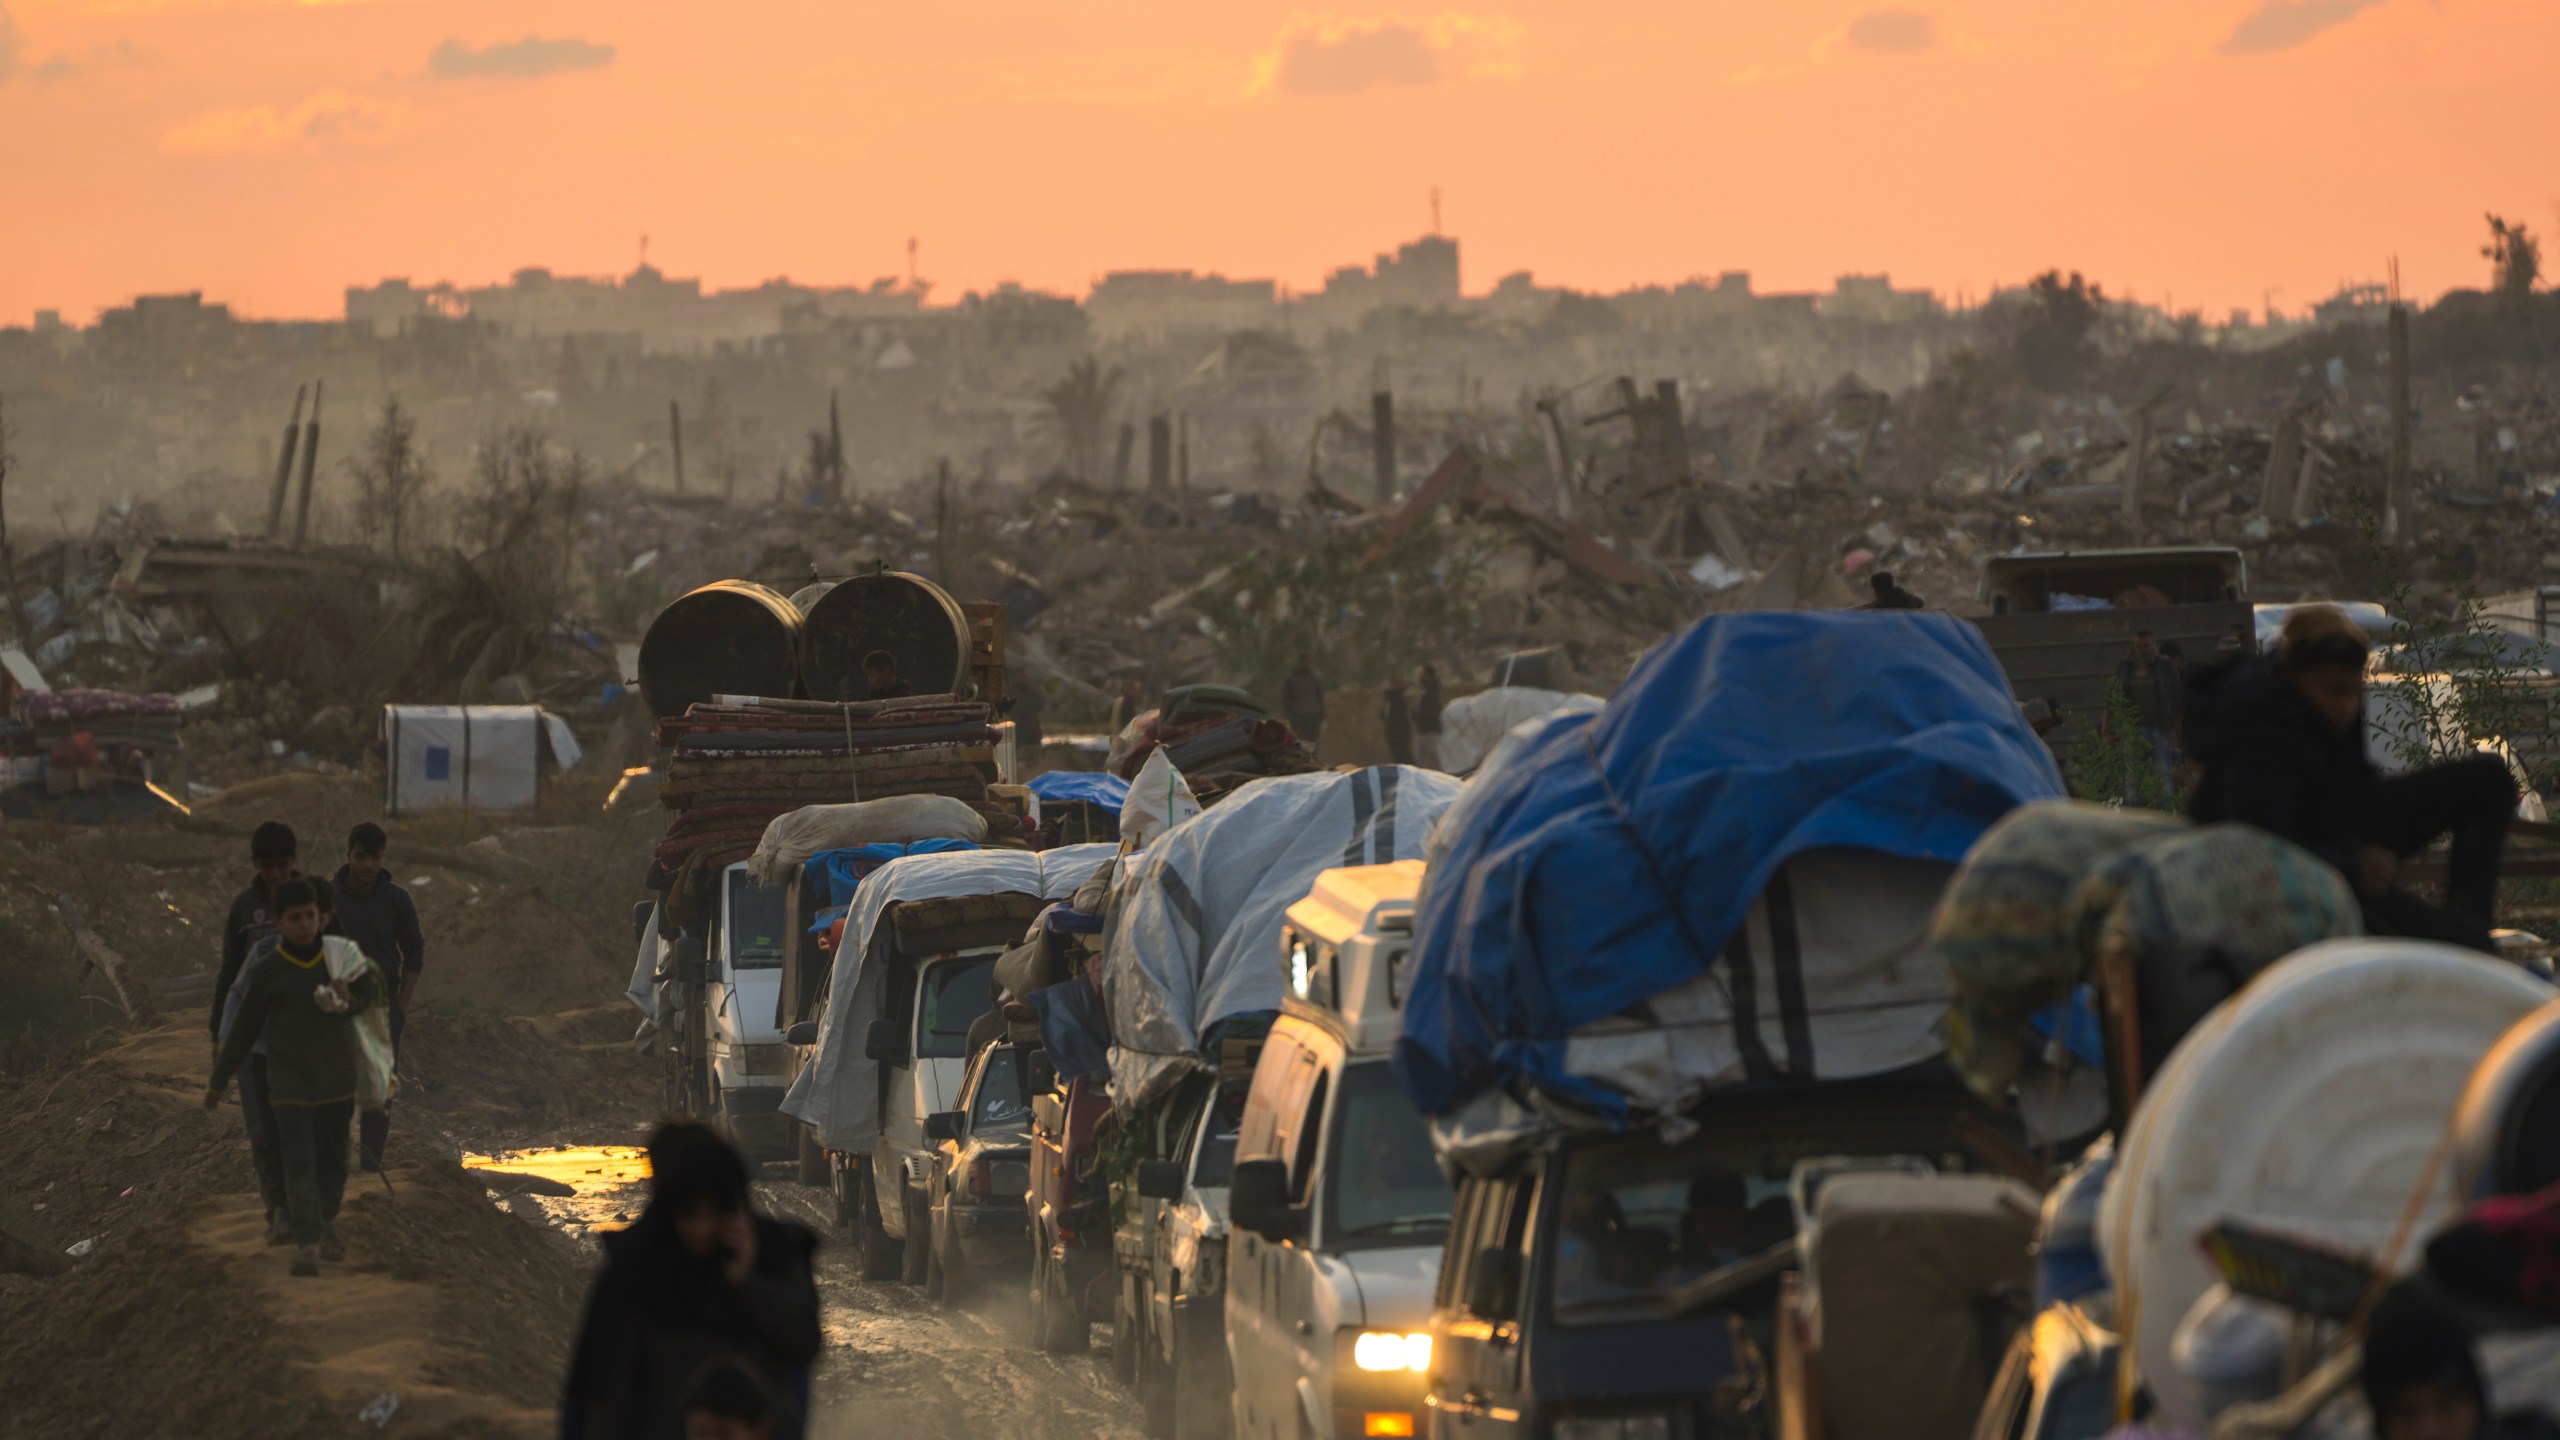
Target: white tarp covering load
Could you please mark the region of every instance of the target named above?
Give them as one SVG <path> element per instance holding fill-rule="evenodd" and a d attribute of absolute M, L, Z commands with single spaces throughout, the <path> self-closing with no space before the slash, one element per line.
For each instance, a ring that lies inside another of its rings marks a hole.
<path fill-rule="evenodd" d="M 884 976 L 862 962 L 871 948 L 874 931 L 891 903 L 981 895 L 1022 894 L 1053 900 L 1066 898 L 1117 853 L 1113 845 L 1091 844 L 1040 852 L 997 850 L 915 855 L 892 860 L 861 882 L 850 903 L 813 1055 L 794 1081 L 780 1108 L 813 1126 L 826 1149 L 867 1154 L 878 1137 L 878 1066 L 864 1054 L 867 1027 L 879 1014 Z"/>
<path fill-rule="evenodd" d="M 872 844 L 906 844 L 935 838 L 980 843 L 987 834 L 987 818 L 961 800 L 941 795 L 912 795 L 857 802 L 806 806 L 773 819 L 747 862 L 750 873 L 767 886 L 785 886 L 811 857 L 822 851 Z"/>
<path fill-rule="evenodd" d="M 385 706 L 384 726 L 388 752 L 385 810 L 393 816 L 434 809 L 511 810 L 532 805 L 536 799 L 542 711 L 535 706 L 477 706 L 455 707 Z"/>
<path fill-rule="evenodd" d="M 1359 771 L 1267 778 L 1245 785 L 1219 805 L 1174 827 L 1134 857 L 1120 883 L 1099 972 L 1113 1029 L 1112 1092 L 1120 1107 L 1142 1107 L 1188 1069 L 1199 1066 L 1198 1038 L 1221 1018 L 1280 1008 L 1285 979 L 1277 941 L 1283 915 L 1325 869 L 1422 858 L 1431 826 L 1459 795 L 1462 785 L 1445 774 L 1413 767 L 1384 766 Z"/>
<path fill-rule="evenodd" d="M 1551 715 L 1598 711 L 1605 702 L 1598 697 L 1522 686 L 1503 686 L 1446 702 L 1442 715 L 1441 765 L 1452 774 L 1473 770 L 1511 729 L 1527 721 Z"/>
<path fill-rule="evenodd" d="M 1930 919 L 1953 866 L 1865 851 L 1815 850 L 1791 858 L 1753 907 L 1717 967 L 1646 1002 L 1644 1018 L 1612 1015 L 1574 1030 L 1565 1044 L 1569 1070 L 1622 1089 L 1637 1116 L 1683 1116 L 1711 1090 L 1774 1077 L 1827 1080 L 1873 1075 L 1929 1061 L 1943 1049 L 1938 1029 L 1951 989 L 1928 944 Z M 1608 1121 L 1550 1105 L 1534 1110 L 1498 1088 L 1434 1122 L 1434 1139 L 1444 1159 L 1470 1170 L 1489 1171 L 1558 1126 L 1608 1131 Z"/>

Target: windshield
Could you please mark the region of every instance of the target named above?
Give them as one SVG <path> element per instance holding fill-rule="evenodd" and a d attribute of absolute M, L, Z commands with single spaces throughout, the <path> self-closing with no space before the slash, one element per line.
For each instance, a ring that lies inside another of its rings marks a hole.
<path fill-rule="evenodd" d="M 1790 1182 L 1798 1160 L 1840 1154 L 1842 1135 L 1809 1128 L 1785 1133 L 1753 1127 L 1738 1132 L 1706 1130 L 1675 1146 L 1650 1133 L 1579 1147 L 1568 1152 L 1551 1260 L 1553 1309 L 1563 1323 L 1593 1323 L 1630 1308 L 1657 1315 L 1664 1294 L 1715 1269 L 1752 1257 L 1787 1240 L 1796 1229 Z"/>
<path fill-rule="evenodd" d="M 728 874 L 729 914 L 729 963 L 734 970 L 778 969 L 782 964 L 785 927 L 785 893 L 781 888 L 762 885 L 743 871 Z"/>
<path fill-rule="evenodd" d="M 966 1038 L 971 1025 L 993 1005 L 989 982 L 996 958 L 991 956 L 947 961 L 928 968 L 923 978 L 923 992 L 915 1054 L 920 1058 L 954 1058 L 966 1055 Z"/>
<path fill-rule="evenodd" d="M 1011 1046 L 991 1046 L 970 1108 L 972 1132 L 1025 1128 L 1029 1118 L 1029 1082 L 1026 1052 Z"/>
<path fill-rule="evenodd" d="M 1389 1063 L 1374 1061 L 1350 1065 L 1344 1072 L 1326 1181 L 1329 1222 L 1334 1239 L 1388 1239 L 1434 1241 L 1444 1233 L 1453 1196 L 1435 1160 L 1427 1125 L 1398 1086 Z"/>

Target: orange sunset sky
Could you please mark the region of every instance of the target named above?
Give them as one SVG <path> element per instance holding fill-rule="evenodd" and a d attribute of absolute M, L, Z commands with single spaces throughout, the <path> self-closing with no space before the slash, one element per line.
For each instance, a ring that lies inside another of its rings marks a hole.
<path fill-rule="evenodd" d="M 139 291 L 198 289 L 250 316 L 336 316 L 345 284 L 393 276 L 484 284 L 532 263 L 571 273 L 629 270 L 644 231 L 661 268 L 718 285 L 859 282 L 902 271 L 911 234 L 940 300 L 1006 280 L 1079 293 L 1107 268 L 1185 266 L 1301 286 L 1426 229 L 1435 183 L 1475 293 L 1513 269 L 1596 290 L 1747 268 L 1761 289 L 1823 288 L 1846 270 L 1973 296 L 2055 264 L 2178 308 L 2302 307 L 2397 257 L 2411 294 L 2483 283 L 2484 210 L 2551 230 L 2560 214 L 2560 0 L 1453 0 L 1457 8 L 1306 9 L 1251 0 L 984 0 L 883 4 L 862 0 L 0 0 L 0 325 L 51 307 L 80 322 Z"/>

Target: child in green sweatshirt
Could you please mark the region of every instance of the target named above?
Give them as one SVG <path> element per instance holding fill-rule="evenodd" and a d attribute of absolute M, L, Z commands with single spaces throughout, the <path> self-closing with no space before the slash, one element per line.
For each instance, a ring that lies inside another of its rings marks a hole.
<path fill-rule="evenodd" d="M 378 1000 L 371 973 L 351 983 L 331 978 L 323 956 L 321 911 L 313 884 L 297 878 L 275 890 L 278 936 L 251 956 L 242 975 L 240 1012 L 225 1035 L 203 1103 L 213 1110 L 258 1041 L 266 1042 L 268 1092 L 276 1123 L 290 1223 L 297 1250 L 291 1273 L 316 1276 L 321 1260 L 340 1261 L 345 1252 L 333 1225 L 346 1188 L 348 1131 L 357 1089 L 357 1041 L 352 1017 Z"/>

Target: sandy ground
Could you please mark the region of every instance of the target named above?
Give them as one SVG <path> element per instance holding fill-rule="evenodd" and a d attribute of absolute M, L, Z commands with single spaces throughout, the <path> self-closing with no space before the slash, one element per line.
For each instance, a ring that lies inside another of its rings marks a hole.
<path fill-rule="evenodd" d="M 617 997 L 628 970 L 627 918 L 654 814 L 605 816 L 569 800 L 524 825 L 449 818 L 394 831 L 391 866 L 415 893 L 429 938 L 429 969 L 405 1042 L 388 1177 L 353 1176 L 342 1224 L 350 1259 L 317 1280 L 289 1277 L 287 1249 L 265 1247 L 236 1101 L 209 1115 L 198 1106 L 211 1056 L 200 1002 L 154 999 L 213 966 L 227 898 L 243 881 L 246 826 L 275 814 L 317 837 L 369 816 L 370 786 L 296 778 L 221 797 L 187 823 L 80 832 L 16 825 L 0 837 L 0 1062 L 0 1244 L 58 1274 L 0 1273 L 0 1437 L 544 1436 L 601 1229 L 620 1223 L 643 1203 L 632 1147 L 653 1118 L 658 1072 L 628 1044 L 635 1017 Z M 824 1194 L 774 1177 L 759 1188 L 767 1208 L 817 1228 L 827 1333 L 813 1434 L 835 1440 L 999 1433 L 1021 1440 L 1135 1437 L 1135 1400 L 1110 1380 L 1104 1327 L 1087 1355 L 1045 1356 L 1026 1345 L 1019 1286 L 990 1286 L 971 1312 L 950 1312 L 909 1286 L 856 1280 Z M 139 1014 L 129 1021 L 96 974 L 84 975 L 52 901 L 66 892 L 125 962 Z M 572 1197 L 526 1193 L 508 1172 L 540 1172 L 571 1184 Z"/>

